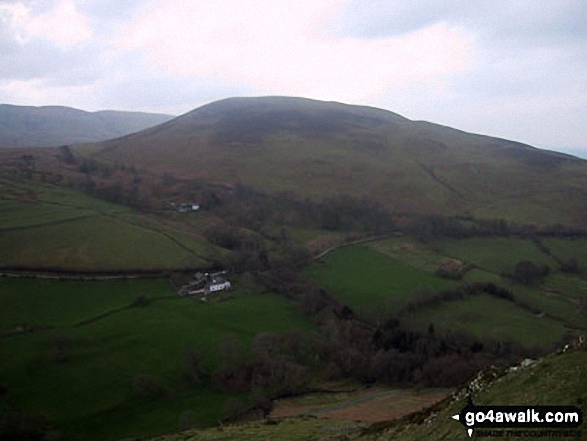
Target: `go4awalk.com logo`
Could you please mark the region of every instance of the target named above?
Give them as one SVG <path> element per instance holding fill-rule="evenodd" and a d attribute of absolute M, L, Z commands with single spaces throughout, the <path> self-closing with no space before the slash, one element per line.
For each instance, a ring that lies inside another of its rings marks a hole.
<path fill-rule="evenodd" d="M 582 410 L 574 406 L 475 406 L 470 398 L 468 403 L 459 413 L 451 417 L 464 425 L 470 438 L 475 431 L 476 437 L 491 437 L 496 436 L 518 438 L 546 438 L 569 437 L 582 437 L 580 428 L 583 422 Z"/>

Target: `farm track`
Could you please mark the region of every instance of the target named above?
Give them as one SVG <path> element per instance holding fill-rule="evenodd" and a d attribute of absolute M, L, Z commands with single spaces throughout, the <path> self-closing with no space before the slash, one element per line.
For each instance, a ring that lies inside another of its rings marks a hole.
<path fill-rule="evenodd" d="M 327 249 L 323 251 L 311 259 L 316 261 L 321 259 L 331 252 L 344 247 L 378 241 L 378 240 L 382 240 L 388 238 L 391 234 L 386 234 L 384 235 L 374 236 L 346 243 L 343 243 Z"/>

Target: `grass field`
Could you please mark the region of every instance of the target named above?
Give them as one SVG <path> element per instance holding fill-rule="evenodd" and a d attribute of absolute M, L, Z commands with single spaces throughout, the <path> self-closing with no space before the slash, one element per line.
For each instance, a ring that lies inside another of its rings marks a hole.
<path fill-rule="evenodd" d="M 374 249 L 379 252 L 401 261 L 415 268 L 423 270 L 432 274 L 438 267 L 438 263 L 447 257 L 441 253 L 410 237 L 394 237 L 383 240 L 370 243 L 367 246 Z"/>
<path fill-rule="evenodd" d="M 0 200 L 0 267 L 57 268 L 76 270 L 109 270 L 166 269 L 207 266 L 207 254 L 212 247 L 196 234 L 192 226 L 172 216 L 155 219 L 133 211 L 126 207 L 91 198 L 79 192 L 36 182 L 3 180 L 0 184 L 5 191 L 5 197 Z"/>
<path fill-rule="evenodd" d="M 510 238 L 479 238 L 459 240 L 445 240 L 433 243 L 433 247 L 441 252 L 474 265 L 474 269 L 466 273 L 464 282 L 482 282 L 489 281 L 511 290 L 520 304 L 525 305 L 534 311 L 542 312 L 575 328 L 586 329 L 585 315 L 578 304 L 587 296 L 587 280 L 579 276 L 561 273 L 558 269 L 559 265 L 554 258 L 544 253 L 530 240 L 512 237 Z M 501 273 L 511 273 L 517 263 L 523 260 L 529 260 L 538 264 L 546 264 L 552 271 L 542 282 L 527 286 L 502 277 Z M 576 256 L 580 259 L 583 251 L 582 240 L 547 239 L 543 241 L 560 260 Z"/>
<path fill-rule="evenodd" d="M 587 272 L 587 238 L 573 239 L 567 239 L 569 240 L 549 238 L 544 240 L 544 243 L 554 255 L 562 259 L 576 258 L 581 269 Z"/>
<path fill-rule="evenodd" d="M 577 303 L 587 292 L 587 282 L 579 277 L 556 272 L 556 262 L 537 248 L 531 241 L 514 238 L 493 238 L 457 240 L 447 240 L 426 245 L 409 236 L 383 240 L 360 246 L 344 247 L 329 254 L 320 262 L 316 263 L 306 270 L 306 275 L 323 287 L 338 296 L 352 308 L 362 312 L 375 310 L 389 314 L 399 310 L 420 286 L 427 286 L 437 291 L 464 283 L 489 282 L 508 289 L 515 295 L 515 303 L 485 295 L 467 297 L 461 300 L 444 302 L 438 306 L 425 308 L 405 316 L 402 320 L 416 328 L 425 328 L 432 322 L 438 330 L 466 330 L 479 338 L 518 342 L 526 346 L 549 348 L 569 336 L 586 329 L 585 315 Z M 502 276 L 501 272 L 512 271 L 516 263 L 526 259 L 551 265 L 555 271 L 540 284 L 525 286 Z M 450 281 L 433 275 L 438 263 L 450 256 L 473 265 L 462 281 Z"/>
<path fill-rule="evenodd" d="M 401 306 L 418 288 L 425 286 L 435 290 L 441 290 L 455 285 L 455 283 L 435 276 L 425 271 L 413 267 L 401 261 L 397 260 L 364 246 L 352 246 L 339 249 L 329 254 L 325 258 L 309 267 L 306 271 L 306 275 L 328 290 L 337 295 L 353 309 L 362 310 L 374 310 L 386 305 L 392 308 Z"/>
<path fill-rule="evenodd" d="M 71 326 L 82 321 L 129 305 L 140 295 L 144 295 L 150 298 L 163 295 L 169 295 L 169 284 L 165 281 L 146 280 L 114 281 L 90 283 L 77 281 L 57 282 L 32 279 L 22 279 L 0 278 L 0 302 L 3 306 L 0 310 L 0 330 L 6 331 L 25 324 L 29 326 Z"/>
<path fill-rule="evenodd" d="M 159 233 L 136 226 L 123 221 L 103 216 L 97 216 L 75 220 L 65 225 L 51 225 L 4 232 L 0 233 L 0 263 L 4 266 L 20 266 L 38 268 L 47 268 L 56 267 L 79 270 L 143 269 L 199 267 L 205 264 L 204 259 Z"/>
<path fill-rule="evenodd" d="M 1 280 L 0 284 L 1 302 L 11 308 L 3 308 L 0 316 L 4 331 L 18 323 L 54 327 L 0 338 L 0 382 L 8 388 L 8 397 L 15 406 L 31 413 L 46 416 L 64 435 L 64 440 L 105 440 L 158 434 L 177 430 L 181 414 L 188 410 L 194 411 L 197 425 L 208 426 L 216 424 L 221 415 L 226 396 L 212 391 L 205 380 L 200 387 L 190 386 L 184 378 L 187 371 L 183 364 L 183 352 L 190 347 L 200 348 L 206 352 L 205 363 L 209 368 L 216 364 L 216 346 L 226 334 L 232 334 L 247 345 L 260 331 L 277 332 L 289 329 L 312 330 L 313 326 L 290 301 L 276 295 L 260 293 L 257 288 L 233 291 L 233 299 L 213 304 L 203 304 L 192 299 L 177 297 L 169 283 L 161 280 L 144 280 L 97 282 L 46 282 L 34 280 Z M 141 374 L 151 375 L 161 386 L 164 395 L 153 401 L 136 398 L 132 379 Z M 66 358 L 60 361 L 56 358 L 56 338 L 66 342 Z M 146 306 L 130 306 L 140 293 L 151 299 Z"/>
<path fill-rule="evenodd" d="M 405 319 L 411 324 L 424 328 L 432 322 L 437 330 L 450 331 L 465 330 L 472 333 L 479 338 L 500 341 L 514 341 L 529 346 L 544 348 L 549 348 L 558 343 L 566 336 L 565 324 L 546 317 L 539 318 L 535 315 L 518 307 L 510 302 L 492 297 L 486 294 L 468 297 L 458 301 L 448 302 L 437 307 L 423 310 L 410 315 Z"/>
<path fill-rule="evenodd" d="M 42 204 L 28 204 L 20 202 L 9 202 L 0 204 L 0 231 L 18 228 L 25 228 L 40 225 L 51 224 L 89 216 L 96 214 L 92 210 L 85 208 L 65 207 L 56 205 Z"/>
<path fill-rule="evenodd" d="M 528 260 L 538 264 L 543 264 L 547 265 L 552 269 L 558 268 L 558 264 L 555 260 L 541 252 L 532 241 L 515 237 L 507 238 L 497 237 L 499 238 L 475 238 L 455 240 L 448 239 L 440 241 L 435 245 L 441 249 L 443 254 L 456 258 L 477 266 L 483 269 L 499 274 L 503 272 L 508 273 L 512 273 L 517 263 L 523 260 Z"/>

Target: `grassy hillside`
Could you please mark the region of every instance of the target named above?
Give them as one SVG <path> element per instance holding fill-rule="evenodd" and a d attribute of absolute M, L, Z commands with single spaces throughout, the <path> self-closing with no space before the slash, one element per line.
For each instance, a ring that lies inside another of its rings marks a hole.
<path fill-rule="evenodd" d="M 101 141 L 118 137 L 160 124 L 173 118 L 169 115 L 131 112 L 109 111 L 89 112 L 66 107 L 52 106 L 39 107 L 18 106 L 2 104 L 0 108 L 0 147 L 45 147 L 84 142 Z"/>
<path fill-rule="evenodd" d="M 301 315 L 290 301 L 276 295 L 260 293 L 256 286 L 236 281 L 237 289 L 229 300 L 212 304 L 204 304 L 192 299 L 178 297 L 167 280 L 148 280 L 97 282 L 66 282 L 0 279 L 0 302 L 5 306 L 0 313 L 0 357 L 3 361 L 0 367 L 0 383 L 8 390 L 0 399 L 0 409 L 15 407 L 28 413 L 43 416 L 63 434 L 63 440 L 116 440 L 124 437 L 153 435 L 178 430 L 182 414 L 190 410 L 192 423 L 200 427 L 214 425 L 222 415 L 227 395 L 212 390 L 206 378 L 198 387 L 187 380 L 188 371 L 184 361 L 185 351 L 189 348 L 199 348 L 205 355 L 204 362 L 208 370 L 218 364 L 216 347 L 227 334 L 231 334 L 247 346 L 258 332 L 278 332 L 290 329 L 307 330 L 315 329 L 310 321 Z M 152 398 L 139 398 L 134 384 L 138 375 L 149 375 L 155 382 L 162 393 Z M 134 300 L 140 295 L 146 300 L 138 306 Z"/>
<path fill-rule="evenodd" d="M 341 439 L 381 441 L 388 440 L 437 440 L 441 439 L 464 440 L 470 439 L 461 424 L 453 420 L 451 416 L 459 413 L 466 403 L 466 391 L 462 390 L 449 400 L 432 412 L 418 413 L 398 421 L 366 428 L 364 424 L 346 420 L 311 418 L 304 417 L 262 421 L 245 424 L 238 424 L 226 427 L 222 430 L 214 429 L 184 432 L 157 438 L 158 441 L 219 441 L 272 439 L 279 440 L 322 440 Z M 485 380 L 477 383 L 480 387 L 475 389 L 473 397 L 476 405 L 577 405 L 577 399 L 587 395 L 587 352 L 583 349 L 545 357 L 531 367 L 513 372 L 503 371 L 486 372 Z M 490 438 L 494 439 L 512 439 L 510 438 Z"/>
<path fill-rule="evenodd" d="M 267 97 L 227 99 L 204 106 L 155 128 L 95 146 L 94 158 L 115 163 L 132 164 L 162 173 L 226 183 L 240 182 L 269 192 L 287 191 L 318 198 L 333 192 L 372 197 L 396 211 L 407 212 L 452 214 L 469 212 L 481 217 L 502 217 L 523 222 L 585 224 L 587 208 L 579 202 L 587 197 L 587 162 L 567 155 L 541 150 L 506 140 L 471 134 L 429 123 L 412 121 L 390 112 L 379 109 L 294 98 Z"/>
<path fill-rule="evenodd" d="M 482 383 L 481 389 L 473 394 L 475 404 L 480 405 L 575 405 L 587 395 L 587 352 L 584 348 L 563 354 L 557 354 L 546 357 L 533 366 L 517 372 L 511 372 L 492 381 Z M 432 440 L 443 439 L 466 440 L 470 439 L 462 425 L 451 419 L 452 415 L 459 413 L 466 403 L 465 395 L 463 390 L 457 397 L 425 420 L 418 423 L 406 422 L 374 435 L 362 437 L 358 439 L 372 439 Z M 491 437 L 496 440 L 511 439 L 504 437 Z M 582 431 L 584 435 L 585 429 L 583 424 Z M 584 439 L 584 437 L 571 439 Z"/>

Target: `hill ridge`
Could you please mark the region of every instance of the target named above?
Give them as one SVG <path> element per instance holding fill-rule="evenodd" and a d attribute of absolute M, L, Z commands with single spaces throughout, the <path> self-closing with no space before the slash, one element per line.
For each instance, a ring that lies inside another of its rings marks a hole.
<path fill-rule="evenodd" d="M 502 217 L 526 223 L 560 222 L 574 224 L 586 223 L 587 210 L 577 203 L 587 196 L 587 161 L 561 153 L 546 151 L 521 143 L 491 136 L 474 134 L 429 122 L 414 121 L 384 109 L 292 97 L 268 97 L 227 98 L 204 105 L 156 127 L 95 145 L 94 156 L 98 160 L 132 165 L 162 174 L 166 173 L 188 179 L 199 179 L 230 184 L 240 183 L 267 192 L 289 191 L 315 199 L 331 194 L 347 194 L 358 197 L 371 197 L 396 212 L 452 215 L 469 213 L 482 217 Z M 544 200 L 553 201 L 552 211 L 544 205 Z"/>
<path fill-rule="evenodd" d="M 115 138 L 125 134 L 136 132 L 172 119 L 171 115 L 155 113 L 111 110 L 87 111 L 70 107 L 54 105 L 46 106 L 22 106 L 10 104 L 0 104 L 0 147 L 45 147 L 86 142 L 95 142 Z"/>

